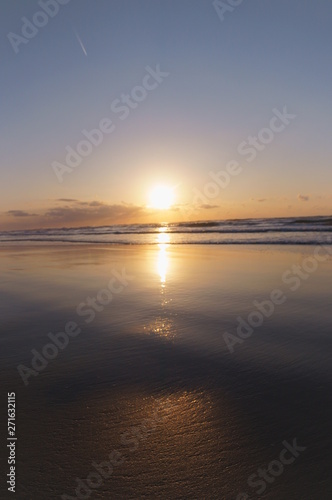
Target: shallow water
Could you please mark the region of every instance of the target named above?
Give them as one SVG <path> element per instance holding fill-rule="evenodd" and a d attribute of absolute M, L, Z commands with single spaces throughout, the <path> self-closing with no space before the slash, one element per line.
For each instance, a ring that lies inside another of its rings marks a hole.
<path fill-rule="evenodd" d="M 33 243 L 87 243 L 135 245 L 142 244 L 211 244 L 227 245 L 232 244 L 242 245 L 255 244 L 270 245 L 274 244 L 281 245 L 315 245 L 319 243 L 332 244 L 332 218 L 327 216 L 313 216 L 315 217 L 289 218 L 237 219 L 231 220 L 187 222 L 155 224 L 156 223 L 144 224 L 111 225 L 96 227 L 57 228 L 29 230 L 0 231 L 0 241 L 3 245 L 14 242 L 26 244 Z"/>
<path fill-rule="evenodd" d="M 169 245 L 165 242 L 155 246 L 121 246 L 83 245 L 8 247 L 0 249 L 1 281 L 0 289 L 2 324 L 0 377 L 6 392 L 16 391 L 18 449 L 17 498 L 40 499 L 76 497 L 77 477 L 84 481 L 86 490 L 77 490 L 81 498 L 120 499 L 154 498 L 177 499 L 234 499 L 238 498 L 301 499 L 330 499 L 332 492 L 330 473 L 332 454 L 330 425 L 332 414 L 331 377 L 331 277 L 332 258 L 326 250 L 326 260 L 315 263 L 313 246 L 223 246 L 205 245 L 185 246 Z M 17 365 L 32 366 L 32 348 L 41 353 L 50 340 L 47 334 L 63 332 L 67 322 L 75 322 L 81 333 L 68 338 L 68 344 L 46 363 L 45 367 L 27 377 L 25 386 Z M 266 469 L 272 461 L 278 461 L 286 442 L 291 445 L 295 439 L 303 450 L 276 475 L 268 472 L 267 480 L 257 477 L 258 469 Z M 86 478 L 96 470 L 93 464 L 107 461 L 114 450 L 118 451 L 118 461 L 109 477 L 90 476 L 96 487 L 87 486 Z M 280 304 L 275 304 L 260 326 L 250 327 L 249 320 L 260 319 L 253 301 L 271 301 L 271 293 L 277 289 Z M 225 332 L 238 336 L 231 353 L 225 339 Z M 246 339 L 236 334 L 240 316 L 249 325 L 243 329 Z M 302 277 L 294 275 L 293 265 L 301 265 Z M 96 307 L 83 305 L 90 298 Z M 105 292 L 111 279 L 114 288 Z"/>

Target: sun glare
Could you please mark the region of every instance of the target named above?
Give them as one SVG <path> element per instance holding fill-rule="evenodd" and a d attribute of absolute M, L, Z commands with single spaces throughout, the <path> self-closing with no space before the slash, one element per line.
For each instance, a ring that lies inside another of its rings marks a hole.
<path fill-rule="evenodd" d="M 170 187 L 163 185 L 159 185 L 154 187 L 150 193 L 149 200 L 149 207 L 157 209 L 169 209 L 174 202 L 174 189 Z"/>

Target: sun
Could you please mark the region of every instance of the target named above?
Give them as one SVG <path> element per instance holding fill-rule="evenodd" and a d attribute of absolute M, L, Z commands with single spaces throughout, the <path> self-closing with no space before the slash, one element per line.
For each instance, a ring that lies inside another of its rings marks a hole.
<path fill-rule="evenodd" d="M 151 191 L 149 197 L 149 207 L 157 209 L 169 209 L 173 205 L 175 196 L 174 195 L 174 189 L 168 186 L 164 185 L 156 185 Z"/>

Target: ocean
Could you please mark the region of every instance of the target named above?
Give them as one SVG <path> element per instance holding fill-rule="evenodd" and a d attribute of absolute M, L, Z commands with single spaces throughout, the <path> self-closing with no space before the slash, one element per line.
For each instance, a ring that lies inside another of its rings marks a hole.
<path fill-rule="evenodd" d="M 0 231 L 0 243 L 31 242 L 105 243 L 118 244 L 158 244 L 162 243 L 175 244 L 250 244 L 309 245 L 332 242 L 332 217 L 326 216 L 298 218 L 238 219 L 232 220 L 187 222 L 152 224 L 110 225 L 106 226 L 50 229 L 40 229 L 25 231 Z"/>

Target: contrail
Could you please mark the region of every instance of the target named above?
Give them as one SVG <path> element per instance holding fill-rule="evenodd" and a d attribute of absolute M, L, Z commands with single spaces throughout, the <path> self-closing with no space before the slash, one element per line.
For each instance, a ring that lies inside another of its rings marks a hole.
<path fill-rule="evenodd" d="M 85 55 L 86 57 L 87 55 L 87 53 L 82 41 L 79 36 L 77 32 L 76 31 L 75 29 L 74 31 L 75 35 L 82 49 L 82 50 Z"/>

